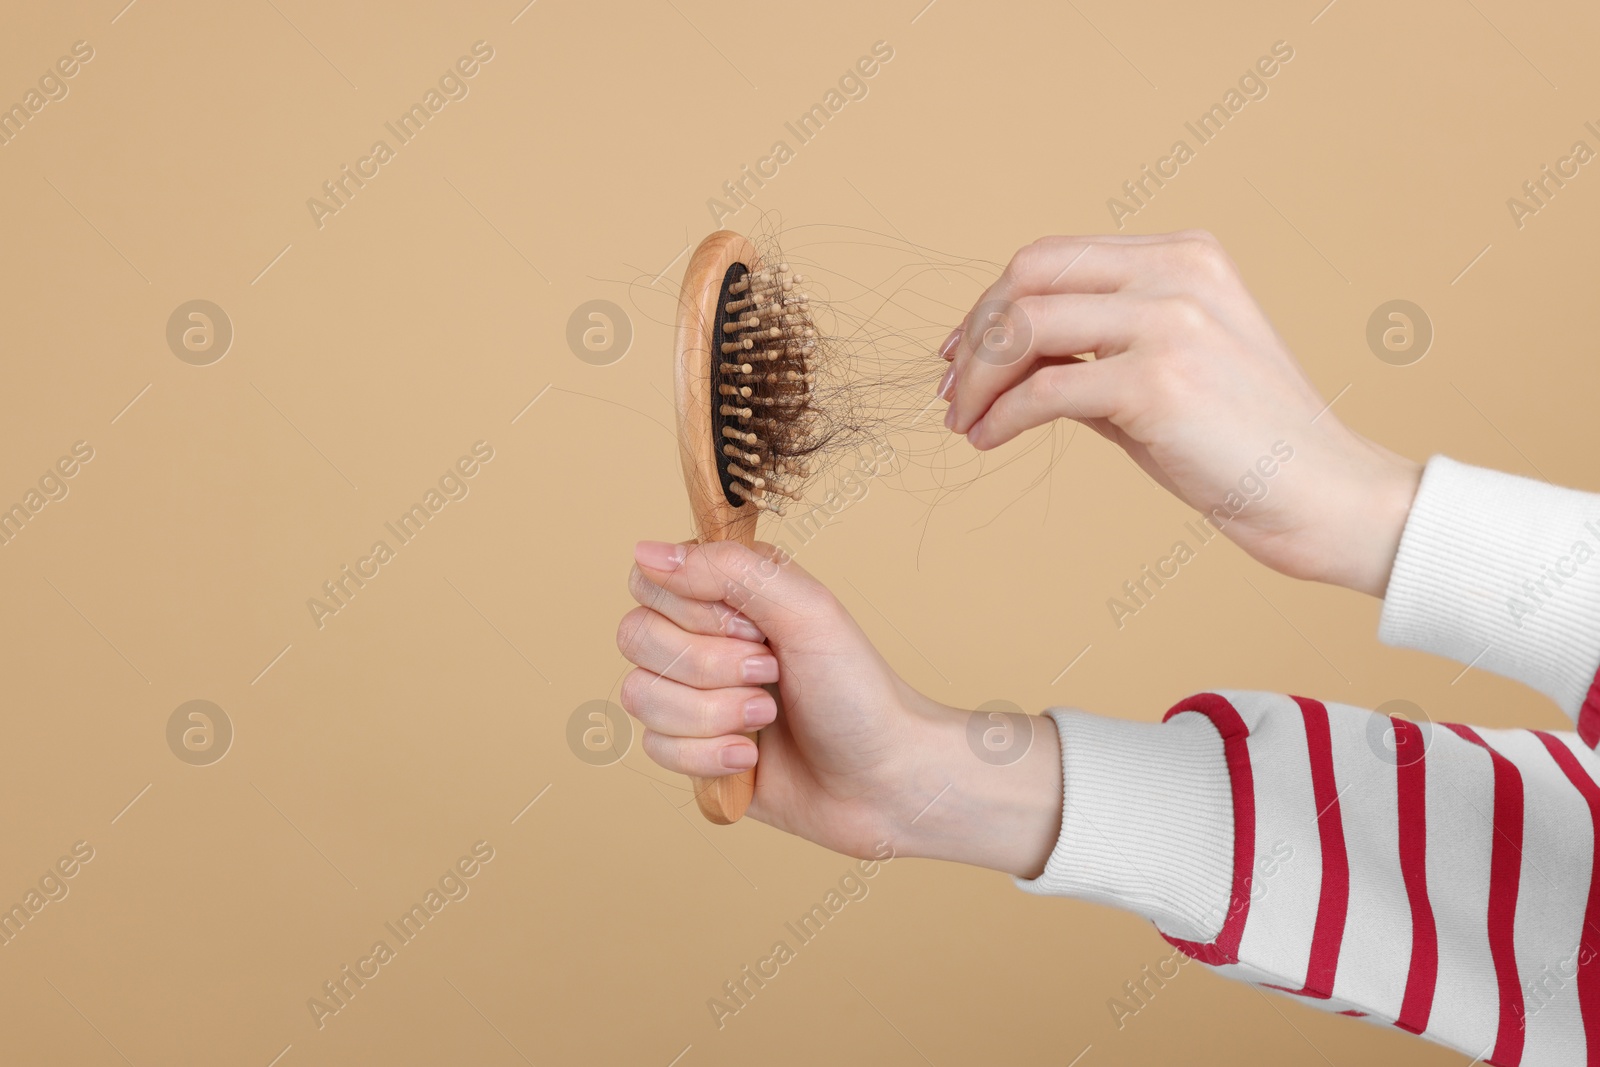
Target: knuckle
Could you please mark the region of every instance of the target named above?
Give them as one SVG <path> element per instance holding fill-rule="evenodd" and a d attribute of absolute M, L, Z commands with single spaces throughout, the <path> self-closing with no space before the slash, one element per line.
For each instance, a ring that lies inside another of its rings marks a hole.
<path fill-rule="evenodd" d="M 1177 242 L 1175 251 L 1185 273 L 1203 280 L 1212 281 L 1220 279 L 1231 273 L 1232 264 L 1220 241 L 1206 230 L 1184 231 L 1184 236 Z"/>
<path fill-rule="evenodd" d="M 1047 367 L 1034 372 L 1025 382 L 1023 388 L 1023 400 L 1028 408 L 1052 410 L 1063 402 L 1064 396 L 1054 373 L 1057 368 Z"/>
<path fill-rule="evenodd" d="M 625 614 L 619 624 L 616 636 L 616 644 L 622 655 L 631 662 L 638 663 L 638 654 L 644 643 L 644 633 L 650 614 L 649 610 L 641 606 L 633 608 Z"/>
<path fill-rule="evenodd" d="M 1031 247 L 1035 248 L 1039 258 L 1036 265 L 1049 272 L 1041 280 L 1055 279 L 1067 263 L 1078 258 L 1095 242 L 1094 238 L 1081 235 L 1048 235 L 1035 240 Z"/>
<path fill-rule="evenodd" d="M 729 731 L 728 724 L 730 718 L 728 700 L 720 694 L 711 693 L 700 699 L 697 711 L 698 727 L 698 737 L 715 737 Z"/>
<path fill-rule="evenodd" d="M 1209 231 L 1203 228 L 1189 228 L 1172 233 L 1172 238 L 1182 242 L 1192 242 L 1211 245 L 1220 248 L 1222 243 Z"/>
<path fill-rule="evenodd" d="M 1015 284 L 1021 284 L 1037 274 L 1044 257 L 1048 254 L 1042 237 L 1018 249 L 1013 255 L 1002 273 L 1006 280 Z"/>
<path fill-rule="evenodd" d="M 636 668 L 625 676 L 619 688 L 618 697 L 619 702 L 625 711 L 639 718 L 640 699 L 640 669 Z"/>
<path fill-rule="evenodd" d="M 801 587 L 796 598 L 799 612 L 802 616 L 820 623 L 831 625 L 841 618 L 848 618 L 848 613 L 842 603 L 832 591 L 820 583 L 810 580 Z"/>
<path fill-rule="evenodd" d="M 712 682 L 726 669 L 728 657 L 715 650 L 698 645 L 692 646 L 691 652 L 686 658 L 689 664 L 689 670 L 692 677 L 701 682 Z"/>
<path fill-rule="evenodd" d="M 641 748 L 652 761 L 669 770 L 676 769 L 676 747 L 670 739 L 652 730 L 645 729 L 641 737 Z"/>
<path fill-rule="evenodd" d="M 1211 324 L 1211 317 L 1206 307 L 1198 300 L 1186 294 L 1163 298 L 1159 304 L 1158 317 L 1166 326 L 1170 334 L 1181 337 L 1189 337 L 1206 329 Z"/>
<path fill-rule="evenodd" d="M 1049 417 L 1062 417 L 1075 420 L 1082 420 L 1087 416 L 1068 388 L 1068 368 L 1062 365 L 1043 368 L 1032 376 L 1029 383 L 1029 391 L 1025 399 L 1029 409 Z"/>
<path fill-rule="evenodd" d="M 628 582 L 628 589 L 630 594 L 636 602 L 642 605 L 646 605 L 660 600 L 666 591 L 661 587 L 650 581 L 636 564 L 630 571 Z"/>
<path fill-rule="evenodd" d="M 1039 295 L 1023 295 L 1009 302 L 1006 310 L 1012 318 L 1014 326 L 1026 326 L 1031 329 L 1032 324 L 1041 320 L 1047 315 L 1052 303 L 1052 298 Z"/>

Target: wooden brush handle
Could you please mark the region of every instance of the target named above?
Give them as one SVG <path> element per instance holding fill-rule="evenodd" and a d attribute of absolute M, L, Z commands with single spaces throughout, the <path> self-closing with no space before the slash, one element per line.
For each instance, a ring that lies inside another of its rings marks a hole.
<path fill-rule="evenodd" d="M 755 785 L 755 768 L 732 775 L 713 778 L 691 777 L 698 808 L 707 820 L 720 825 L 729 825 L 743 817 L 753 796 Z M 752 733 L 745 735 L 754 740 L 756 735 Z"/>
<path fill-rule="evenodd" d="M 742 263 L 753 272 L 760 269 L 756 250 L 744 236 L 725 230 L 709 235 L 695 250 L 687 267 L 680 296 L 675 339 L 675 380 L 680 458 L 699 541 L 735 540 L 749 547 L 754 543 L 757 510 L 749 505 L 737 508 L 729 505 L 723 492 L 713 437 L 712 404 L 720 401 L 712 392 L 714 329 L 723 280 L 732 263 Z M 700 811 L 710 822 L 727 825 L 744 816 L 755 789 L 755 768 L 733 775 L 714 778 L 691 778 Z"/>

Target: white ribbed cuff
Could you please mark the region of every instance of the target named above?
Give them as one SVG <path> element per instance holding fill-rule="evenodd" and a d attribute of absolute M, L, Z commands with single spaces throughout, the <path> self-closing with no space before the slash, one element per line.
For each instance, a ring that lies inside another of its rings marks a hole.
<path fill-rule="evenodd" d="M 1051 709 L 1061 738 L 1064 784 L 1062 832 L 1042 874 L 1036 879 L 1014 879 L 1020 889 L 1038 894 L 1070 896 L 1109 904 L 1150 918 L 1164 933 L 1186 940 L 1209 942 L 1220 932 L 1229 902 L 1233 878 L 1233 801 L 1222 739 L 1206 715 L 1185 712 L 1161 724 L 1110 719 L 1068 709 Z"/>
<path fill-rule="evenodd" d="M 1387 644 L 1426 651 L 1520 681 L 1551 697 L 1568 715 L 1576 717 L 1600 664 L 1600 497 L 1434 456 L 1427 465 L 1402 536 L 1382 612 L 1378 637 Z"/>

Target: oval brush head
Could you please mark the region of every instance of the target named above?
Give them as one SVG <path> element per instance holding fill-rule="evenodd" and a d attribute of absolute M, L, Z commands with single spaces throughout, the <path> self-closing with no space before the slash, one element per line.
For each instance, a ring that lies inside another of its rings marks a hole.
<path fill-rule="evenodd" d="M 800 483 L 810 474 L 805 458 L 813 449 L 812 356 L 818 343 L 799 276 L 790 273 L 787 263 L 763 264 L 754 246 L 740 234 L 720 230 L 707 237 L 695 251 L 686 270 L 677 320 L 675 382 L 681 460 L 697 534 L 701 541 L 732 540 L 753 544 L 757 514 L 764 511 L 782 514 L 785 502 L 798 499 Z M 701 813 L 714 823 L 732 823 L 743 815 L 754 789 L 754 770 L 732 776 L 693 780 Z"/>

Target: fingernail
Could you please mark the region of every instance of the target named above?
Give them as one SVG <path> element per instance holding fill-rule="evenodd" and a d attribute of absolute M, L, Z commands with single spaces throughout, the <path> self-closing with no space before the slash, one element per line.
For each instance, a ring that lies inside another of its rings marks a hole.
<path fill-rule="evenodd" d="M 956 327 L 950 334 L 941 346 L 938 353 L 941 358 L 953 361 L 955 349 L 959 343 L 963 332 L 961 327 Z"/>
<path fill-rule="evenodd" d="M 953 429 L 955 420 L 955 410 L 953 406 L 947 410 L 944 419 L 944 424 L 947 429 Z"/>
<path fill-rule="evenodd" d="M 754 729 L 766 726 L 775 721 L 777 711 L 775 702 L 771 696 L 766 695 L 751 698 L 744 704 L 743 713 L 745 725 L 749 728 Z"/>
<path fill-rule="evenodd" d="M 635 549 L 635 560 L 642 566 L 661 571 L 675 571 L 683 562 L 686 557 L 685 545 L 646 540 L 637 543 Z"/>
<path fill-rule="evenodd" d="M 947 369 L 940 382 L 936 394 L 937 399 L 947 399 L 949 392 L 954 384 L 956 369 L 953 364 Z"/>
<path fill-rule="evenodd" d="M 724 631 L 727 636 L 754 642 L 761 642 L 766 639 L 759 629 L 747 618 L 738 614 L 732 614 L 725 620 Z"/>
<path fill-rule="evenodd" d="M 722 752 L 722 765 L 729 770 L 742 771 L 754 767 L 757 761 L 758 753 L 754 746 L 740 744 L 727 747 Z"/>
<path fill-rule="evenodd" d="M 749 684 L 764 684 L 778 681 L 778 663 L 775 657 L 770 655 L 759 655 L 744 659 L 741 672 L 742 682 Z"/>

